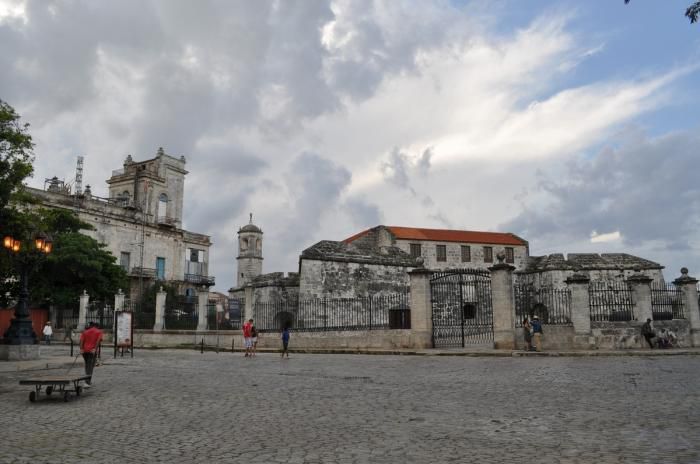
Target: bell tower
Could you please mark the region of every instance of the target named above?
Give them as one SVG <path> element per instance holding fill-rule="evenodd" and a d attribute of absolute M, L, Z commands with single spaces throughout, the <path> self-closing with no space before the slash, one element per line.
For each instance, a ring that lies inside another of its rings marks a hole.
<path fill-rule="evenodd" d="M 238 232 L 238 239 L 239 251 L 237 259 L 237 287 L 241 287 L 251 282 L 253 278 L 262 274 L 262 264 L 263 260 L 262 253 L 262 239 L 263 233 L 261 229 L 252 223 L 252 213 L 250 213 L 250 219 L 248 224 L 240 228 Z"/>

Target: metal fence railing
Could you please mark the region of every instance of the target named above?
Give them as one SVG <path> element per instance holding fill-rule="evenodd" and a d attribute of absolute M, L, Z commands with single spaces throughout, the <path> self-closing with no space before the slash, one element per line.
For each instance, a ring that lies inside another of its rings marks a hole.
<path fill-rule="evenodd" d="M 86 316 L 86 325 L 92 323 L 97 323 L 102 331 L 110 331 L 113 329 L 114 311 L 113 303 L 109 303 L 104 301 L 95 300 L 97 301 L 89 301 Z"/>
<path fill-rule="evenodd" d="M 174 298 L 167 298 L 166 301 L 164 315 L 164 324 L 166 330 L 196 330 L 198 323 L 198 305 L 196 297 L 184 296 L 178 296 Z"/>
<path fill-rule="evenodd" d="M 591 282 L 589 286 L 590 309 L 591 321 L 601 322 L 604 321 L 630 321 L 635 319 L 634 310 L 634 305 L 630 288 L 626 282 Z"/>
<path fill-rule="evenodd" d="M 60 329 L 64 330 L 69 329 L 77 329 L 79 318 L 79 311 L 78 307 L 73 309 L 55 309 L 56 313 L 56 324 L 55 329 Z"/>
<path fill-rule="evenodd" d="M 571 325 L 571 291 L 567 288 L 560 289 L 549 286 L 547 287 L 536 287 L 532 285 L 515 284 L 514 288 L 516 321 L 516 327 L 522 327 L 524 318 L 532 319 L 536 315 L 543 324 L 558 325 Z"/>
<path fill-rule="evenodd" d="M 681 289 L 675 285 L 671 283 L 651 282 L 652 315 L 654 320 L 686 319 L 684 299 Z"/>
<path fill-rule="evenodd" d="M 389 295 L 381 295 L 369 297 L 341 298 L 288 299 L 269 302 L 255 302 L 253 310 L 256 329 L 261 332 L 278 331 L 285 327 L 295 331 L 313 331 L 401 329 L 410 329 L 410 306 L 408 292 Z"/>
<path fill-rule="evenodd" d="M 207 330 L 240 330 L 242 326 L 241 320 L 246 301 L 242 298 L 229 298 L 218 304 L 210 304 L 207 309 Z"/>

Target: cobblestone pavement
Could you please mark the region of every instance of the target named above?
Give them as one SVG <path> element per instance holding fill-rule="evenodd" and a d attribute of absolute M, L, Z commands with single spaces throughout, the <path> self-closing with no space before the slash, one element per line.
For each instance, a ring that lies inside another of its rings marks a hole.
<path fill-rule="evenodd" d="M 82 396 L 66 403 L 55 395 L 30 404 L 27 387 L 17 385 L 29 372 L 0 373 L 0 420 L 3 435 L 0 445 L 0 462 L 34 463 L 109 462 L 131 463 L 154 462 L 331 463 L 437 463 L 460 462 L 491 463 L 700 463 L 700 356 L 592 358 L 493 358 L 291 354 L 289 361 L 268 353 L 249 360 L 240 354 L 173 351 L 136 351 L 136 358 L 109 359 L 95 371 L 95 386 Z"/>

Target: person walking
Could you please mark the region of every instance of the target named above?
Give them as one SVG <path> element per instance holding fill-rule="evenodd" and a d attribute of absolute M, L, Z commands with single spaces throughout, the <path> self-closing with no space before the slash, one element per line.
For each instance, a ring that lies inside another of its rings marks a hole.
<path fill-rule="evenodd" d="M 50 345 L 51 344 L 51 340 L 53 333 L 52 327 L 50 321 L 47 321 L 44 326 L 42 331 L 46 345 Z"/>
<path fill-rule="evenodd" d="M 287 358 L 289 358 L 288 349 L 288 347 L 290 336 L 289 328 L 286 325 L 283 330 L 281 335 L 282 345 L 282 351 L 281 356 L 283 359 L 286 353 Z"/>
<path fill-rule="evenodd" d="M 245 352 L 245 357 L 252 356 L 251 351 L 252 353 L 252 338 L 251 333 L 253 325 L 253 319 L 249 319 L 243 326 L 242 328 L 244 340 Z"/>
<path fill-rule="evenodd" d="M 85 382 L 88 386 L 92 384 L 92 374 L 96 362 L 98 349 L 104 335 L 95 322 L 90 322 L 88 329 L 82 332 L 80 338 L 80 351 L 84 359 L 85 365 L 85 372 L 86 376 L 91 377 Z"/>
<path fill-rule="evenodd" d="M 528 319 L 529 318 L 524 318 L 523 323 L 523 333 L 525 344 L 525 351 L 532 351 L 532 327 Z"/>
<path fill-rule="evenodd" d="M 538 352 L 542 351 L 542 337 L 543 333 L 542 326 L 537 315 L 534 315 L 532 322 L 532 328 L 535 350 Z"/>
<path fill-rule="evenodd" d="M 648 318 L 646 322 L 642 325 L 641 329 L 641 333 L 649 345 L 650 349 L 653 349 L 653 344 L 652 340 L 655 338 L 655 334 L 654 330 L 651 325 L 652 319 Z"/>

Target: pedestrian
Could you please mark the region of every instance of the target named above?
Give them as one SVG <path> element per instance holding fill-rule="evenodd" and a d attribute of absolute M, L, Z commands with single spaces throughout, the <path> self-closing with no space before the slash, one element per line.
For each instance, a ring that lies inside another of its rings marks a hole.
<path fill-rule="evenodd" d="M 258 339 L 258 334 L 257 330 L 254 325 L 252 325 L 251 330 L 252 353 L 252 356 L 255 356 L 256 354 Z"/>
<path fill-rule="evenodd" d="M 80 338 L 80 351 L 84 359 L 85 365 L 85 373 L 89 378 L 86 382 L 87 386 L 91 385 L 93 369 L 94 369 L 97 357 L 98 348 L 102 340 L 103 334 L 96 322 L 90 322 L 88 329 L 82 332 Z"/>
<path fill-rule="evenodd" d="M 538 352 L 542 351 L 542 337 L 543 333 L 542 326 L 537 315 L 534 315 L 532 322 L 532 328 L 535 350 Z"/>
<path fill-rule="evenodd" d="M 253 325 L 253 319 L 251 318 L 245 323 L 242 328 L 243 332 L 245 351 L 245 357 L 252 356 L 251 351 L 252 353 L 252 339 L 251 332 Z"/>
<path fill-rule="evenodd" d="M 653 349 L 653 344 L 652 340 L 655 338 L 655 334 L 654 330 L 651 325 L 652 319 L 648 318 L 646 322 L 642 325 L 641 329 L 641 333 L 649 345 L 650 349 Z"/>
<path fill-rule="evenodd" d="M 523 333 L 525 344 L 525 351 L 532 351 L 532 327 L 528 319 L 529 318 L 524 318 L 523 323 Z"/>
<path fill-rule="evenodd" d="M 281 335 L 282 345 L 282 351 L 281 356 L 283 359 L 286 353 L 287 358 L 289 358 L 288 349 L 288 347 L 290 336 L 289 328 L 286 325 L 283 330 Z"/>
<path fill-rule="evenodd" d="M 50 320 L 49 322 L 48 320 L 43 328 L 43 334 L 46 345 L 50 345 L 51 344 L 51 340 L 53 333 L 53 332 Z"/>

